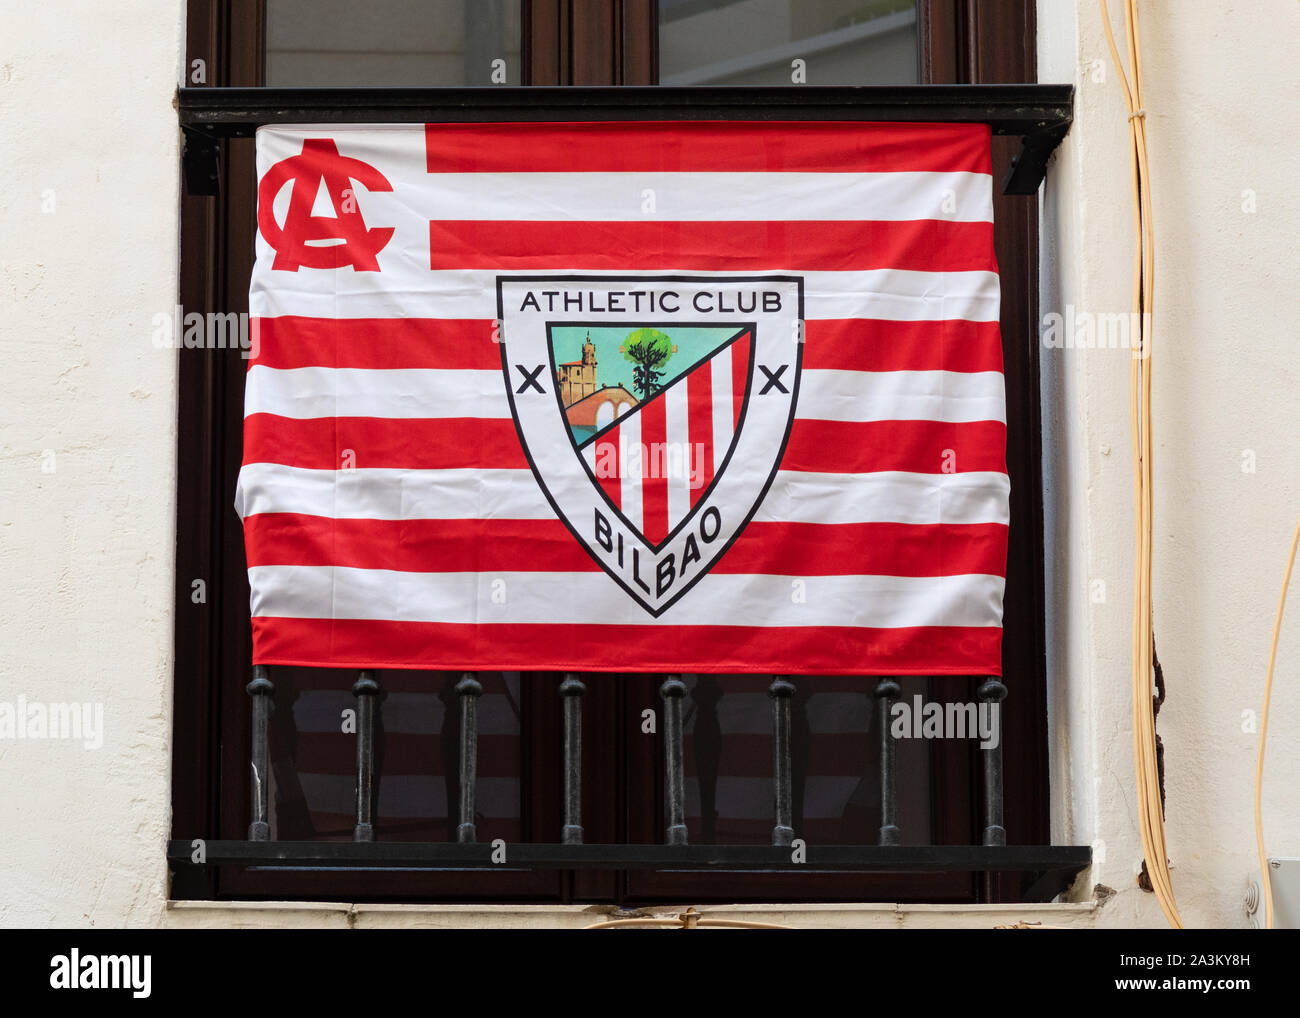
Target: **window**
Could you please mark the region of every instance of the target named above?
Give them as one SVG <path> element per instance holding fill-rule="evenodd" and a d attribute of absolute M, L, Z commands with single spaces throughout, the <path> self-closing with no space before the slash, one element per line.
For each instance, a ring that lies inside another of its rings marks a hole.
<path fill-rule="evenodd" d="M 297 0 L 189 0 L 189 61 L 205 60 L 207 85 L 332 86 L 510 84 L 791 84 L 1025 81 L 1034 80 L 1032 2 L 979 6 L 955 0 L 912 3 L 835 0 L 573 0 L 392 0 L 365 6 Z M 242 534 L 231 504 L 240 462 L 244 362 L 237 351 L 189 350 L 181 353 L 174 795 L 174 837 L 242 840 L 248 824 L 250 634 Z M 376 871 L 248 870 L 178 870 L 175 897 L 309 897 L 317 899 L 647 902 L 777 900 L 971 901 L 1018 898 L 1025 882 L 1019 875 L 683 872 L 632 870 Z M 1004 640 L 1006 816 L 1011 844 L 1048 844 L 1036 318 L 1036 218 L 1032 199 L 995 198 L 1007 387 L 1012 510 Z M 770 840 L 771 676 L 688 676 L 685 727 L 688 830 L 693 843 L 763 844 Z M 874 844 L 880 821 L 876 679 L 800 678 L 791 704 L 795 824 L 820 844 Z M 556 843 L 562 824 L 562 709 L 558 674 L 481 674 L 478 839 Z M 351 840 L 355 744 L 338 722 L 353 701 L 351 672 L 277 668 L 271 737 L 272 829 L 277 840 Z M 458 675 L 390 671 L 379 673 L 377 836 L 386 842 L 455 840 Z M 661 743 L 639 729 L 642 709 L 659 707 L 659 675 L 609 675 L 589 679 L 583 702 L 583 816 L 586 842 L 653 844 L 664 840 Z M 253 248 L 255 192 L 251 139 L 224 141 L 221 194 L 183 197 L 182 302 L 187 310 L 245 311 Z M 904 844 L 979 844 L 979 767 L 975 744 L 900 742 L 900 823 Z M 937 678 L 903 688 L 935 699 L 974 700 L 975 679 Z M 995 179 L 1004 171 L 1017 141 L 995 137 Z M 208 599 L 194 603 L 191 583 L 205 579 Z"/>
<path fill-rule="evenodd" d="M 400 0 L 362 5 L 344 0 L 265 0 L 264 86 L 302 87 L 488 85 L 498 83 L 520 84 L 521 0 Z"/>
<path fill-rule="evenodd" d="M 658 6 L 659 83 L 665 85 L 782 85 L 800 83 L 827 85 L 907 84 L 920 82 L 921 55 L 918 43 L 918 5 L 908 0 L 834 0 L 810 4 L 778 0 L 661 0 Z"/>

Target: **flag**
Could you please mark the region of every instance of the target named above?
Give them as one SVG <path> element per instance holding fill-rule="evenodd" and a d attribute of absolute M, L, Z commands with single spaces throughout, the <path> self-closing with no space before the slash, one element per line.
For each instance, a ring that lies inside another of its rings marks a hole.
<path fill-rule="evenodd" d="M 835 674 L 999 674 L 1008 522 L 1005 403 L 993 237 L 990 132 L 986 125 L 629 121 L 260 128 L 257 135 L 258 237 L 250 295 L 253 349 L 246 381 L 244 455 L 235 503 L 244 525 L 256 663 L 378 668 Z"/>

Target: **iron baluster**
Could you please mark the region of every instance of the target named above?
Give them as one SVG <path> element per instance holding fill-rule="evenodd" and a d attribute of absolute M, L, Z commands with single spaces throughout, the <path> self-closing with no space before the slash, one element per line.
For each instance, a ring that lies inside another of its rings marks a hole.
<path fill-rule="evenodd" d="M 890 718 L 892 705 L 902 691 L 899 683 L 890 677 L 881 677 L 873 691 L 879 705 L 877 710 L 880 733 L 881 820 L 878 843 L 883 846 L 900 844 L 900 831 L 897 814 L 896 745 L 891 732 Z"/>
<path fill-rule="evenodd" d="M 794 836 L 792 813 L 791 711 L 791 702 L 795 689 L 793 683 L 783 676 L 776 676 L 768 689 L 768 693 L 773 702 L 774 739 L 773 744 L 773 771 L 775 822 L 772 833 L 772 845 L 777 846 L 791 846 Z"/>
<path fill-rule="evenodd" d="M 374 804 L 375 742 L 374 737 L 375 707 L 380 687 L 372 671 L 362 670 L 352 688 L 352 692 L 357 702 L 356 820 L 353 838 L 355 842 L 370 842 L 375 840 L 373 810 Z"/>
<path fill-rule="evenodd" d="M 252 722 L 251 771 L 251 790 L 252 816 L 248 832 L 248 841 L 270 841 L 269 806 L 269 719 L 274 691 L 267 666 L 253 666 L 253 680 L 245 687 L 251 698 Z"/>
<path fill-rule="evenodd" d="M 459 819 L 457 830 L 457 842 L 469 845 L 476 842 L 477 740 L 478 731 L 477 716 L 477 701 L 483 691 L 482 686 L 473 673 L 464 673 L 455 688 L 460 704 Z"/>
<path fill-rule="evenodd" d="M 677 676 L 669 676 L 659 690 L 664 703 L 665 772 L 665 791 L 668 820 L 666 835 L 666 845 L 685 845 L 689 843 L 685 820 L 684 753 L 682 715 L 682 699 L 687 691 L 685 683 Z"/>
<path fill-rule="evenodd" d="M 1002 724 L 999 716 L 996 730 L 999 736 L 991 747 L 982 748 L 985 810 L 985 824 L 982 843 L 986 846 L 1005 846 L 1007 842 L 1004 821 L 1003 779 L 1001 738 Z M 977 694 L 981 710 L 987 705 L 990 712 L 1000 713 L 1002 700 L 1007 696 L 1007 687 L 996 677 L 989 677 L 978 687 Z"/>
<path fill-rule="evenodd" d="M 585 686 L 574 674 L 566 674 L 558 689 L 563 700 L 564 736 L 563 741 L 564 763 L 564 814 L 561 840 L 563 844 L 583 844 L 583 828 L 581 822 L 581 770 L 582 748 L 581 699 L 586 690 Z"/>

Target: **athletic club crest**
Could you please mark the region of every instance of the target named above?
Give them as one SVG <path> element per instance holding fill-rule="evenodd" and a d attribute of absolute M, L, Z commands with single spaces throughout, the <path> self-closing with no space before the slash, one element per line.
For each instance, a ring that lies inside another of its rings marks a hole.
<path fill-rule="evenodd" d="M 516 426 L 532 471 L 555 512 L 595 561 L 654 617 L 660 615 L 713 567 L 756 512 L 774 476 L 790 433 L 802 367 L 802 278 L 786 275 L 728 276 L 657 275 L 653 276 L 499 276 L 497 280 L 502 366 Z"/>

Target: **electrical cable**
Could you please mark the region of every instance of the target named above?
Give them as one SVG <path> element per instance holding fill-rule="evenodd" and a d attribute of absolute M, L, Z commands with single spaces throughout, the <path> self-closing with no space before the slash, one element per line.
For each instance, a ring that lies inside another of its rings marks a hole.
<path fill-rule="evenodd" d="M 1286 566 L 1278 602 L 1268 660 L 1257 752 L 1254 801 L 1255 829 L 1261 876 L 1260 881 L 1265 907 L 1265 928 L 1270 929 L 1274 928 L 1274 913 L 1270 869 L 1265 848 L 1262 817 L 1262 797 L 1263 769 L 1273 680 L 1278 646 L 1288 590 L 1297 553 L 1300 543 L 1300 522 L 1297 522 Z"/>
<path fill-rule="evenodd" d="M 1166 846 L 1152 691 L 1154 637 L 1152 624 L 1153 462 L 1151 392 L 1154 292 L 1154 238 L 1146 130 L 1146 111 L 1142 89 L 1142 52 L 1135 0 L 1124 0 L 1125 39 L 1132 81 L 1127 76 L 1115 41 L 1106 0 L 1099 0 L 1107 44 L 1120 82 L 1127 111 L 1131 145 L 1130 178 L 1134 218 L 1133 308 L 1139 317 L 1139 340 L 1130 365 L 1130 415 L 1135 507 L 1135 548 L 1132 640 L 1132 719 L 1139 830 L 1150 884 L 1171 927 L 1184 928 L 1174 896 Z"/>

